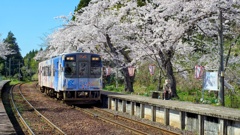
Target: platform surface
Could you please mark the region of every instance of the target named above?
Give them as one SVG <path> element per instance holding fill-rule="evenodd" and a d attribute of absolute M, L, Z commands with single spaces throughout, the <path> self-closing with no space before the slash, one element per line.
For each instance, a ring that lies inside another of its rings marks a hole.
<path fill-rule="evenodd" d="M 0 97 L 0 135 L 15 135 L 16 133 L 16 132 L 7 114 L 3 104 L 2 101 L 1 95 Z M 1 81 L 0 82 L 0 93 L 1 93 L 3 86 L 9 81 L 3 81 L 5 80 Z"/>

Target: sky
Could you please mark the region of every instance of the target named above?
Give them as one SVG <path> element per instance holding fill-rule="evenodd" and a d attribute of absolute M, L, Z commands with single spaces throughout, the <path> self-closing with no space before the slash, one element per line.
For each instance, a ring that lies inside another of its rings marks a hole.
<path fill-rule="evenodd" d="M 23 57 L 28 53 L 33 50 L 39 50 L 42 46 L 44 42 L 43 38 L 50 34 L 55 30 L 61 27 L 65 22 L 60 19 L 56 19 L 56 17 L 61 16 L 67 16 L 71 13 L 73 13 L 75 8 L 78 4 L 80 0 L 1 0 L 0 5 L 0 30 L 1 40 L 6 38 L 9 31 L 13 33 L 16 39 L 18 45 L 21 50 L 21 54 Z"/>

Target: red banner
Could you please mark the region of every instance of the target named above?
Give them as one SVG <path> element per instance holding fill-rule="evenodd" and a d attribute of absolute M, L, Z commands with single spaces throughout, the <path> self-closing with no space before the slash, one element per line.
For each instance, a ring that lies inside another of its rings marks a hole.
<path fill-rule="evenodd" d="M 111 68 L 110 67 L 106 67 L 105 72 L 107 77 L 108 76 L 111 74 Z"/>
<path fill-rule="evenodd" d="M 134 76 L 134 74 L 135 68 L 133 67 L 128 67 L 128 70 L 129 76 Z"/>
<path fill-rule="evenodd" d="M 151 75 L 153 75 L 155 70 L 155 65 L 149 65 L 149 70 Z"/>
<path fill-rule="evenodd" d="M 202 66 L 196 65 L 195 68 L 195 78 L 198 79 L 202 79 L 203 74 L 204 72 L 204 68 L 205 70 L 204 66 Z"/>

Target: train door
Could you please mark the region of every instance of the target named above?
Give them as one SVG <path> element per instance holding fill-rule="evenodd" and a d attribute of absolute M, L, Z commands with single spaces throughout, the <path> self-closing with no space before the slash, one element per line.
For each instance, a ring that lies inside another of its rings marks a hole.
<path fill-rule="evenodd" d="M 58 59 L 54 59 L 54 63 L 53 61 L 54 65 L 54 69 L 53 73 L 54 79 L 54 88 L 57 92 L 58 90 L 58 78 L 59 80 L 58 72 L 59 72 L 58 68 L 59 70 L 58 66 L 59 64 Z"/>
<path fill-rule="evenodd" d="M 59 90 L 63 90 L 63 78 L 64 80 L 63 73 L 62 60 L 61 58 L 58 63 L 58 79 L 59 77 L 58 82 L 58 88 Z"/>

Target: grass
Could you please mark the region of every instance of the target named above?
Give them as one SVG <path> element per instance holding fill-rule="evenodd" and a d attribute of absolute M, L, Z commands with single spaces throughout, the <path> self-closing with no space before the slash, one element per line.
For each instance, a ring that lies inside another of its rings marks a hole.
<path fill-rule="evenodd" d="M 118 92 L 125 92 L 122 90 L 124 90 L 123 86 L 120 86 L 116 88 L 116 86 L 112 85 L 106 85 L 104 89 L 109 91 Z"/>
<path fill-rule="evenodd" d="M 10 85 L 20 84 L 18 83 L 23 83 L 34 82 L 31 80 L 27 80 L 19 81 L 18 78 L 8 78 L 2 77 L 2 80 L 10 80 L 10 82 L 11 80 Z"/>
<path fill-rule="evenodd" d="M 19 95 L 14 95 L 14 99 L 19 112 L 22 113 L 23 111 L 24 109 L 25 111 L 26 105 L 22 103 L 22 97 Z M 17 101 L 17 102 L 16 103 L 16 101 Z"/>
<path fill-rule="evenodd" d="M 22 82 L 22 81 L 15 80 L 11 80 L 10 85 L 14 85 Z"/>

